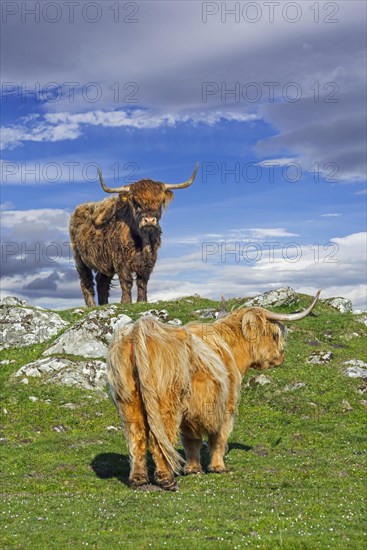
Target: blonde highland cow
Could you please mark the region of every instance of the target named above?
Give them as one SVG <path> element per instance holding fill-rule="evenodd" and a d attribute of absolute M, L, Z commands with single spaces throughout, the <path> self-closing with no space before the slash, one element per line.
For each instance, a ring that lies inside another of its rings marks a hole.
<path fill-rule="evenodd" d="M 209 325 L 195 322 L 179 327 L 163 324 L 151 317 L 142 318 L 133 325 L 117 330 L 110 345 L 108 361 L 108 380 L 111 393 L 123 423 L 130 456 L 130 483 L 132 487 L 137 487 L 148 483 L 146 456 L 148 443 L 155 463 L 155 482 L 165 490 L 177 490 L 174 474 L 179 473 L 184 461 L 174 447 L 180 433 L 186 456 L 184 474 L 197 474 L 202 472 L 200 461 L 200 451 L 203 435 L 207 435 L 210 457 L 209 472 L 221 473 L 225 471 L 224 457 L 228 438 L 232 429 L 243 376 L 250 367 L 261 370 L 282 365 L 284 358 L 284 328 L 279 321 L 292 321 L 304 318 L 309 314 L 317 302 L 320 290 L 310 306 L 302 312 L 293 314 L 275 314 L 261 308 L 252 307 L 238 309 Z"/>

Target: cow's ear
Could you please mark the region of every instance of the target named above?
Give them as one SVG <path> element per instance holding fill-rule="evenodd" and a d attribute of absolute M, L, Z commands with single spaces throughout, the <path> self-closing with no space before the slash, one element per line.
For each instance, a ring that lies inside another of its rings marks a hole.
<path fill-rule="evenodd" d="M 253 343 L 258 342 L 264 332 L 264 320 L 255 308 L 246 309 L 242 318 L 242 332 L 245 339 Z"/>
<path fill-rule="evenodd" d="M 171 191 L 166 189 L 163 203 L 165 207 L 166 208 L 167 208 L 169 204 L 173 199 L 174 197 L 174 193 Z"/>
<path fill-rule="evenodd" d="M 129 199 L 130 194 L 125 192 L 126 193 L 119 193 L 119 198 L 121 202 L 121 203 L 125 204 Z"/>

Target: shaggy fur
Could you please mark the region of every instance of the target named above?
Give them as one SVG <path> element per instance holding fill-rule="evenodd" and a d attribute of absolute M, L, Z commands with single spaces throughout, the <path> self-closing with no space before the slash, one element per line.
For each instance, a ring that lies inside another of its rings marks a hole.
<path fill-rule="evenodd" d="M 284 332 L 281 323 L 266 320 L 264 309 L 258 308 L 239 309 L 212 324 L 190 323 L 183 327 L 174 327 L 163 324 L 150 317 L 138 320 L 134 325 L 118 330 L 115 334 L 110 346 L 108 360 L 108 380 L 111 393 L 123 422 L 130 458 L 130 482 L 133 487 L 148 483 L 146 455 L 149 442 L 156 468 L 155 481 L 168 491 L 177 489 L 173 474 L 179 472 L 183 460 L 173 447 L 180 432 L 186 455 L 185 474 L 201 473 L 200 452 L 203 435 L 207 435 L 210 455 L 209 472 L 225 472 L 224 458 L 228 437 L 232 430 L 243 374 L 252 367 L 260 370 L 282 365 L 284 357 Z"/>
<path fill-rule="evenodd" d="M 159 223 L 163 208 L 173 199 L 173 192 L 165 189 L 164 184 L 147 180 L 142 180 L 131 185 L 129 193 L 121 193 L 116 197 L 111 197 L 96 203 L 91 202 L 77 206 L 70 220 L 70 238 L 83 295 L 87 306 L 95 306 L 93 272 L 95 270 L 98 299 L 99 304 L 107 304 L 111 281 L 114 275 L 118 275 L 122 292 L 121 302 L 131 302 L 131 292 L 133 281 L 133 274 L 136 274 L 137 292 L 137 301 L 147 301 L 147 284 L 156 261 L 158 249 L 161 243 L 161 230 Z M 145 223 L 148 219 L 152 223 Z"/>

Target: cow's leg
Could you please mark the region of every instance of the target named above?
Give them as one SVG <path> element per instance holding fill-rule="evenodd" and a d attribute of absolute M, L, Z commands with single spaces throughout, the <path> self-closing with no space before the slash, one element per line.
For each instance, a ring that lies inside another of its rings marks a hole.
<path fill-rule="evenodd" d="M 136 278 L 137 288 L 137 301 L 140 302 L 146 302 L 147 300 L 147 287 L 149 276 L 138 274 L 137 275 L 137 280 Z"/>
<path fill-rule="evenodd" d="M 139 394 L 134 392 L 132 402 L 123 404 L 117 403 L 118 409 L 123 421 L 125 435 L 128 445 L 130 464 L 130 469 L 129 482 L 132 487 L 137 487 L 148 483 L 148 477 L 146 457 L 148 434 L 146 422 L 143 411 L 143 405 Z"/>
<path fill-rule="evenodd" d="M 96 305 L 94 298 L 94 280 L 92 271 L 82 260 L 78 253 L 74 253 L 75 260 L 76 264 L 76 268 L 80 279 L 80 284 L 83 296 L 84 296 L 85 302 L 88 307 L 92 307 Z"/>
<path fill-rule="evenodd" d="M 122 292 L 121 303 L 131 303 L 132 301 L 131 293 L 133 282 L 132 272 L 122 271 L 121 270 L 118 274 L 121 288 Z"/>
<path fill-rule="evenodd" d="M 97 289 L 98 301 L 99 305 L 109 304 L 108 303 L 108 301 L 110 285 L 112 279 L 113 278 L 108 276 L 101 273 L 97 273 L 96 278 Z"/>
<path fill-rule="evenodd" d="M 202 439 L 194 438 L 182 433 L 182 442 L 184 447 L 186 458 L 186 463 L 184 468 L 184 472 L 186 475 L 193 474 L 198 474 L 202 473 L 202 470 L 200 462 L 200 451 L 202 443 Z"/>
<path fill-rule="evenodd" d="M 175 481 L 174 473 L 161 451 L 154 434 L 150 431 L 150 448 L 156 469 L 154 475 L 156 483 L 164 489 L 170 491 L 176 491 L 178 487 Z M 163 406 L 161 409 L 161 416 L 163 420 L 165 432 L 170 442 L 174 445 L 176 442 L 179 424 L 179 420 L 175 411 L 175 407 L 173 404 L 173 410 L 169 410 Z M 174 402 L 174 397 L 171 401 Z"/>
<path fill-rule="evenodd" d="M 154 477 L 157 484 L 165 490 L 170 491 L 176 491 L 178 487 L 174 477 L 174 473 L 165 458 L 161 451 L 156 439 L 154 435 L 150 431 L 150 448 L 151 452 L 155 465 L 155 470 Z"/>
<path fill-rule="evenodd" d="M 208 467 L 208 471 L 214 473 L 222 473 L 226 471 L 224 460 L 224 456 L 227 450 L 227 441 L 230 434 L 233 428 L 234 415 L 230 415 L 225 421 L 221 427 L 220 431 L 216 433 L 210 434 L 208 438 L 210 458 L 211 458 L 210 463 Z"/>

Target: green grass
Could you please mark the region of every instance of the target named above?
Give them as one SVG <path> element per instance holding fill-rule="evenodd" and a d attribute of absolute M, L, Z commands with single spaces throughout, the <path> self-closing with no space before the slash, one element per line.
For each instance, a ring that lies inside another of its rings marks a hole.
<path fill-rule="evenodd" d="M 0 359 L 12 359 L 16 362 L 0 368 L 1 394 L 1 505 L 0 548 L 115 548 L 158 549 L 247 548 L 274 549 L 363 549 L 366 541 L 365 480 L 366 448 L 364 385 L 361 380 L 347 378 L 341 374 L 343 361 L 354 358 L 366 360 L 366 328 L 350 314 L 341 314 L 321 302 L 315 309 L 316 317 L 309 317 L 290 326 L 284 367 L 265 373 L 273 382 L 265 386 L 246 387 L 246 382 L 257 373 L 252 371 L 245 377 L 239 409 L 226 460 L 229 472 L 223 475 L 208 474 L 194 477 L 179 477 L 179 493 L 131 491 L 126 485 L 129 468 L 126 444 L 121 431 L 107 432 L 107 425 L 120 426 L 114 407 L 102 394 L 42 383 L 30 377 L 28 386 L 15 381 L 11 375 L 23 365 L 38 358 L 49 343 L 18 349 L 3 350 Z M 118 309 L 136 319 L 141 310 L 166 308 L 169 313 L 185 322 L 193 319 L 192 312 L 199 308 L 217 306 L 218 303 L 196 297 L 155 304 L 120 305 Z M 328 365 L 308 365 L 307 359 L 314 350 L 333 351 L 333 359 Z M 80 318 L 70 310 L 59 313 L 70 322 Z M 284 391 L 285 387 L 295 382 L 303 382 L 305 386 L 293 391 Z M 300 307 L 307 305 L 311 298 L 302 295 Z M 316 340 L 321 343 L 317 348 L 309 344 Z M 29 396 L 36 396 L 39 400 L 31 403 Z M 203 461 L 207 462 L 206 452 L 203 448 Z M 74 408 L 63 407 L 71 402 Z"/>

